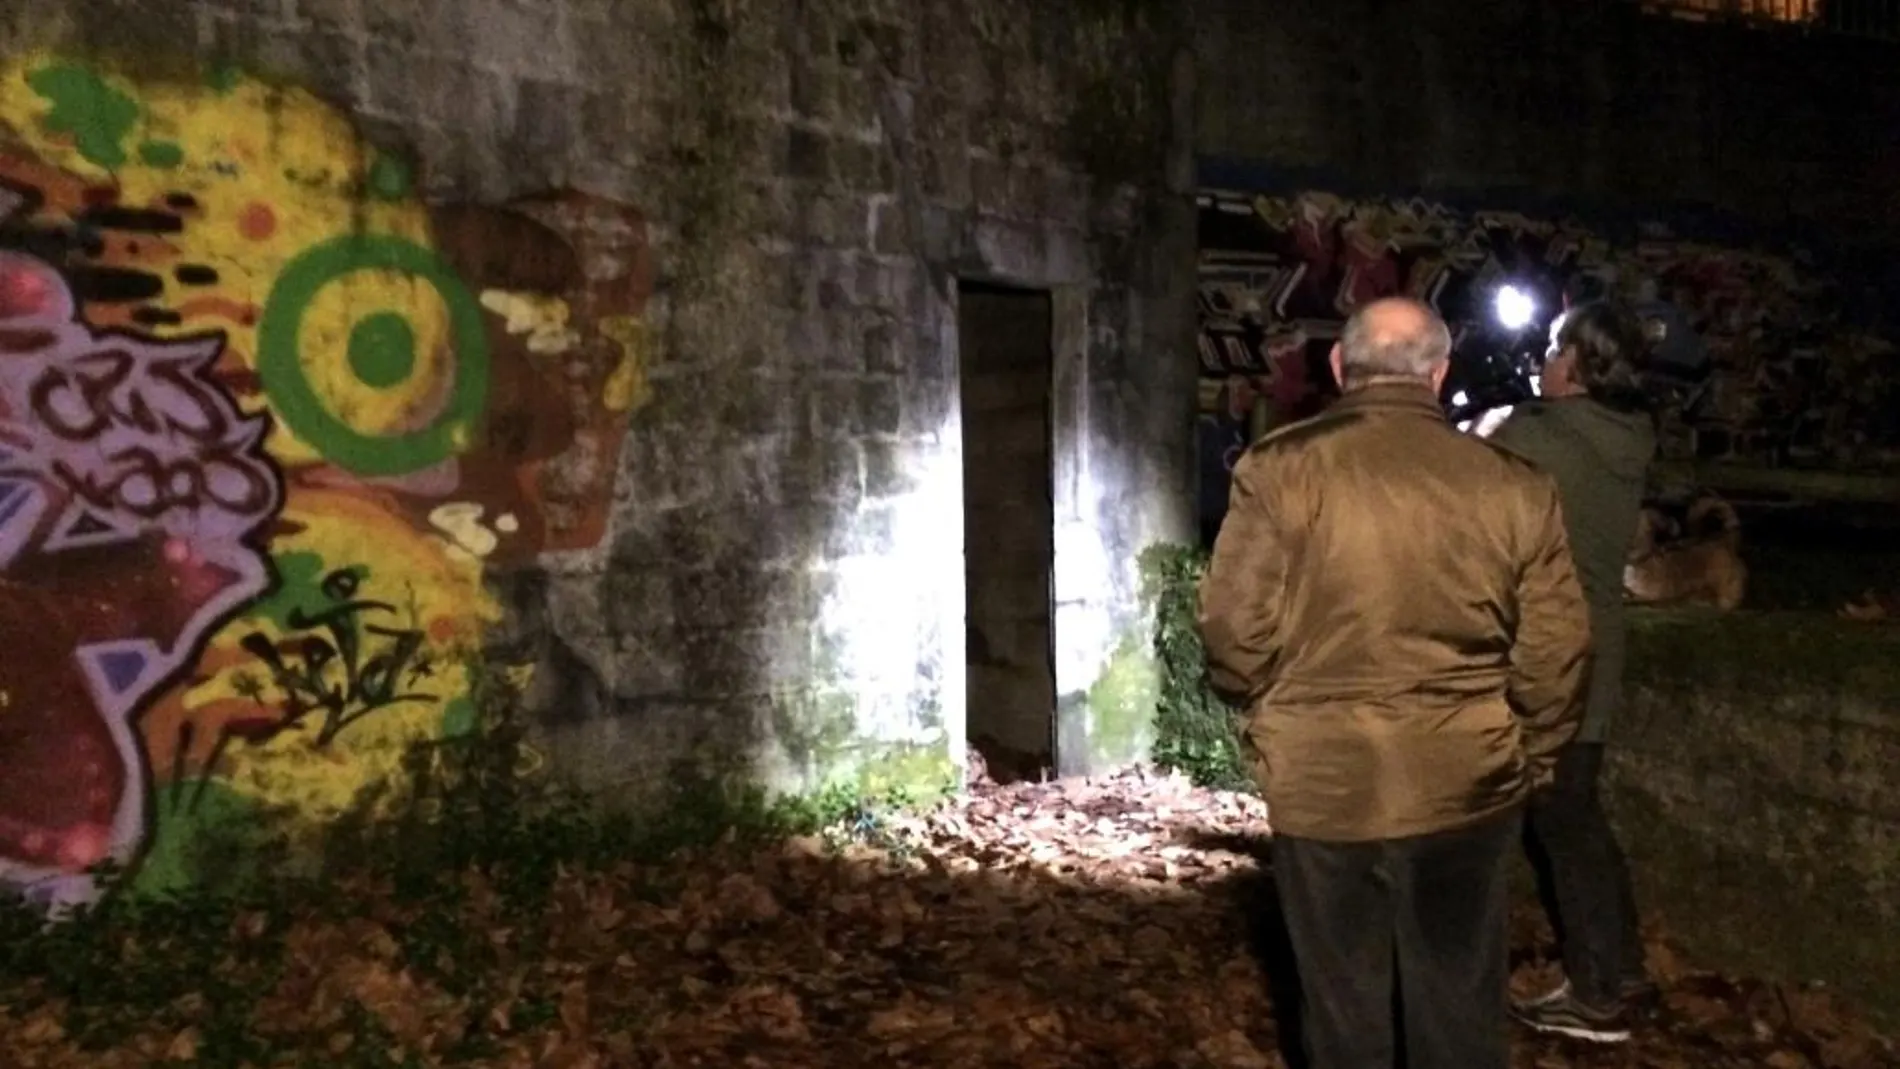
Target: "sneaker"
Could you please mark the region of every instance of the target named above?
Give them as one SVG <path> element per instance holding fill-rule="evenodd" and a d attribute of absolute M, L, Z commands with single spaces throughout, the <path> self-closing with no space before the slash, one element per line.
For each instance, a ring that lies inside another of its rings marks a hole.
<path fill-rule="evenodd" d="M 1513 1003 L 1512 1016 L 1535 1031 L 1600 1043 L 1623 1043 L 1631 1037 L 1622 1007 L 1600 1008 L 1588 1006 L 1575 997 L 1567 982 L 1555 990 L 1537 998 Z"/>
<path fill-rule="evenodd" d="M 1514 1015 L 1521 1015 L 1533 1012 L 1544 1006 L 1559 1003 L 1571 997 L 1571 988 L 1567 980 L 1555 988 L 1541 995 L 1526 999 L 1512 999 L 1511 1008 Z"/>

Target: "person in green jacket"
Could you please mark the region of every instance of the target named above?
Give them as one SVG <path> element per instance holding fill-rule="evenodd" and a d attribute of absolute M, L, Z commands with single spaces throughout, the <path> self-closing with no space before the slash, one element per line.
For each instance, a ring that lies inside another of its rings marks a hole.
<path fill-rule="evenodd" d="M 1598 782 L 1608 733 L 1622 703 L 1626 639 L 1623 570 L 1638 523 L 1648 468 L 1658 444 L 1641 370 L 1646 341 L 1638 318 L 1620 305 L 1598 301 L 1573 307 L 1553 325 L 1540 399 L 1518 407 L 1489 438 L 1531 461 L 1555 479 L 1576 568 L 1590 608 L 1594 656 L 1580 733 L 1556 762 L 1555 782 L 1531 800 L 1527 824 L 1529 843 L 1561 942 L 1566 981 L 1553 992 L 1513 1005 L 1514 1016 L 1534 1029 L 1603 1043 L 1628 1039 L 1626 1002 L 1648 990 L 1627 862 L 1599 801 Z"/>

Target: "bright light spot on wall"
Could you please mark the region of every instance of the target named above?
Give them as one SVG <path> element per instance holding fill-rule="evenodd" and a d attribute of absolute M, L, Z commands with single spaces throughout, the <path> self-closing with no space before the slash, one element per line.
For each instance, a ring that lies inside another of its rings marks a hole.
<path fill-rule="evenodd" d="M 962 760 L 964 740 L 965 662 L 962 471 L 955 415 L 933 440 L 905 448 L 897 462 L 912 489 L 898 497 L 866 503 L 835 518 L 843 544 L 864 549 L 828 565 L 831 581 L 819 608 L 814 640 L 825 653 L 819 665 L 820 685 L 830 694 L 848 697 L 857 710 L 856 740 L 867 744 L 933 743 L 947 733 L 951 760 Z M 911 711 L 919 699 L 937 704 L 940 726 L 921 723 Z"/>
<path fill-rule="evenodd" d="M 1114 644 L 1113 623 L 1107 608 L 1112 598 L 1112 582 L 1116 564 L 1102 538 L 1100 526 L 1090 520 L 1097 505 L 1094 485 L 1086 481 L 1077 489 L 1082 499 L 1078 504 L 1083 518 L 1058 517 L 1054 538 L 1054 674 L 1056 691 L 1060 695 L 1086 691 L 1100 675 Z"/>

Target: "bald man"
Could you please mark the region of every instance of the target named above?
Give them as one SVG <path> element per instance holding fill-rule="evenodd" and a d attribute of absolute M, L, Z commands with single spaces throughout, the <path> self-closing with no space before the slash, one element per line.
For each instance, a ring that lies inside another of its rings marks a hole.
<path fill-rule="evenodd" d="M 1344 395 L 1324 414 L 1277 430 L 1253 445 L 1234 468 L 1230 507 L 1201 587 L 1201 626 L 1214 685 L 1246 714 L 1244 741 L 1274 826 L 1273 871 L 1301 977 L 1304 1035 L 1314 1069 L 1385 1069 L 1396 1064 L 1400 1034 L 1410 1069 L 1507 1069 L 1506 874 L 1528 792 L 1550 780 L 1558 752 L 1577 730 L 1589 642 L 1588 611 L 1571 556 L 1553 482 L 1524 459 L 1451 428 L 1437 400 L 1452 346 L 1446 325 L 1428 307 L 1391 298 L 1365 306 L 1349 319 L 1330 360 Z"/>

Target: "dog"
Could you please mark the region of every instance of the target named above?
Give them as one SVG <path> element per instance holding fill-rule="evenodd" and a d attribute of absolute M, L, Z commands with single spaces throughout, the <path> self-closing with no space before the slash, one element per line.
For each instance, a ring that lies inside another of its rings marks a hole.
<path fill-rule="evenodd" d="M 1857 600 L 1843 605 L 1837 612 L 1841 618 L 1857 622 L 1874 623 L 1900 622 L 1900 593 L 1881 592 L 1869 589 Z"/>
<path fill-rule="evenodd" d="M 1624 572 L 1625 600 L 1638 604 L 1700 604 L 1731 612 L 1741 606 L 1747 591 L 1748 569 L 1740 555 L 1741 527 L 1737 513 L 1729 503 L 1714 494 L 1702 493 L 1691 503 L 1679 524 L 1665 510 L 1651 504 L 1640 513 L 1637 533 Z"/>

